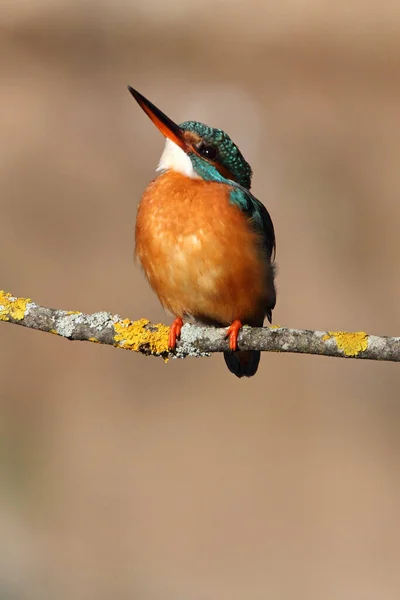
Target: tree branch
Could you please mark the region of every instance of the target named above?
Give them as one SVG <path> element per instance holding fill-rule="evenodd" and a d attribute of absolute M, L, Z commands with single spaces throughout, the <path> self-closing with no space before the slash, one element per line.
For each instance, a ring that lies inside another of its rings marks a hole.
<path fill-rule="evenodd" d="M 131 321 L 106 312 L 100 312 L 89 315 L 73 311 L 66 311 L 39 306 L 27 298 L 18 298 L 0 290 L 0 321 L 12 323 L 50 333 L 72 340 L 87 341 L 109 345 L 142 353 L 148 355 L 160 356 L 167 360 L 174 357 L 181 358 L 188 356 L 200 357 L 228 350 L 228 343 L 225 337 L 226 329 L 186 324 L 182 329 L 181 338 L 174 353 L 168 350 L 168 341 L 169 327 L 162 324 L 153 325 L 146 319 Z M 279 352 L 285 352 L 400 362 L 400 337 L 381 337 L 369 335 L 364 332 L 340 332 L 301 330 L 273 326 L 264 328 L 256 328 L 244 327 L 240 332 L 238 341 L 240 349 Z"/>

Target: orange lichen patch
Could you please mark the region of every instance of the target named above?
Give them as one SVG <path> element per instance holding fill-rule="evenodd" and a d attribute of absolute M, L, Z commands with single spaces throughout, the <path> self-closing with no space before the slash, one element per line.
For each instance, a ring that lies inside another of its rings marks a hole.
<path fill-rule="evenodd" d="M 117 321 L 114 325 L 115 333 L 114 338 L 116 346 L 126 349 L 136 351 L 147 349 L 153 354 L 163 354 L 168 352 L 169 327 L 162 324 L 157 324 L 148 328 L 149 322 L 146 318 L 133 322 L 127 319 Z"/>
<path fill-rule="evenodd" d="M 69 315 L 78 314 L 82 314 L 81 311 L 66 311 L 66 313 L 64 314 Z"/>
<path fill-rule="evenodd" d="M 60 335 L 55 329 L 51 329 L 50 328 L 49 333 L 56 335 Z"/>
<path fill-rule="evenodd" d="M 11 318 L 17 320 L 21 320 L 24 318 L 27 306 L 31 301 L 29 298 L 18 298 L 14 297 L 9 293 L 7 293 L 0 289 L 0 320 L 7 321 Z"/>
<path fill-rule="evenodd" d="M 99 344 L 101 343 L 98 339 L 94 337 L 91 337 L 90 336 L 89 341 L 93 343 L 97 343 Z"/>
<path fill-rule="evenodd" d="M 323 340 L 325 341 L 333 337 L 335 340 L 338 347 L 346 356 L 353 357 L 364 351 L 368 348 L 368 334 L 364 332 L 346 332 L 340 331 L 338 332 L 329 332 L 323 336 Z"/>

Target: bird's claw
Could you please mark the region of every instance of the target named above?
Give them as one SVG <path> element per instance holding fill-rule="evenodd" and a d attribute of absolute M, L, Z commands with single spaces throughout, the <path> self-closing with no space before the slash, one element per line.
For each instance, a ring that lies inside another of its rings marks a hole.
<path fill-rule="evenodd" d="M 235 320 L 230 326 L 227 331 L 226 336 L 227 337 L 229 337 L 229 346 L 231 351 L 236 351 L 238 346 L 237 341 L 239 332 L 242 327 L 242 325 L 241 321 L 237 320 Z"/>
<path fill-rule="evenodd" d="M 170 327 L 169 336 L 169 340 L 168 345 L 169 349 L 174 350 L 175 350 L 176 346 L 176 342 L 178 338 L 179 339 L 182 327 L 183 327 L 183 322 L 182 318 L 175 318 L 173 322 Z"/>

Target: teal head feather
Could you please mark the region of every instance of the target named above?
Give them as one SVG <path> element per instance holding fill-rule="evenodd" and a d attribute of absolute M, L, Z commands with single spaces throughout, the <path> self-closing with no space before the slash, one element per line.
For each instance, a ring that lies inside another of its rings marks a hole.
<path fill-rule="evenodd" d="M 204 179 L 213 180 L 229 179 L 229 175 L 242 186 L 249 190 L 251 186 L 252 170 L 250 166 L 243 156 L 239 149 L 227 134 L 223 130 L 210 127 L 202 123 L 193 121 L 187 121 L 178 126 L 191 140 L 193 147 L 193 151 L 188 153 L 192 162 L 194 170 Z M 223 171 L 221 178 L 221 166 Z"/>

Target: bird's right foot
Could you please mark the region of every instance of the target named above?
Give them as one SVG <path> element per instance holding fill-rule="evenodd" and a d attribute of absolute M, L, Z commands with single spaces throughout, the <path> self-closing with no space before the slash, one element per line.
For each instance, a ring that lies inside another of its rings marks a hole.
<path fill-rule="evenodd" d="M 182 318 L 181 318 L 176 317 L 170 327 L 169 337 L 169 341 L 168 345 L 170 350 L 175 350 L 176 346 L 176 342 L 178 338 L 179 339 L 182 327 L 183 327 L 183 322 Z"/>

